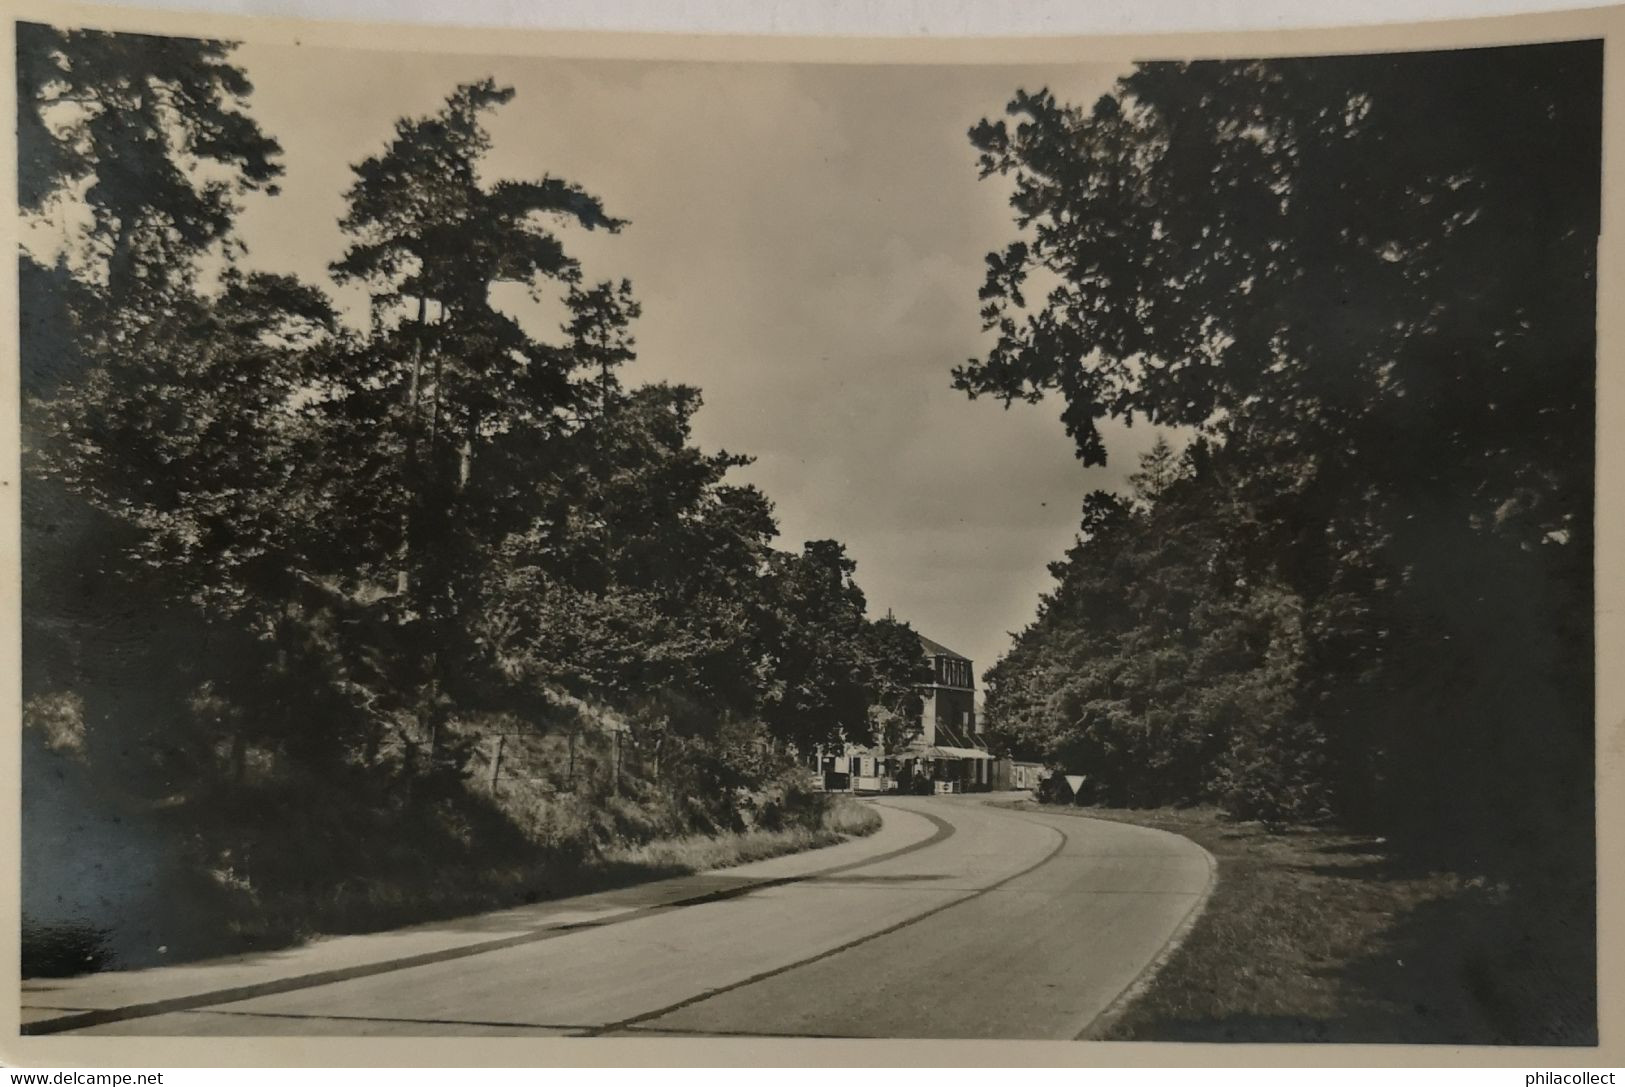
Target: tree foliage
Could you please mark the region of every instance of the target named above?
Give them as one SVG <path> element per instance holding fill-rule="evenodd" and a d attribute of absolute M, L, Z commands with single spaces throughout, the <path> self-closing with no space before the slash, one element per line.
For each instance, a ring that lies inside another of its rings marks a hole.
<path fill-rule="evenodd" d="M 538 742 L 567 730 L 571 788 L 578 739 L 600 770 L 579 801 L 599 808 L 589 823 L 672 828 L 666 816 L 628 817 L 628 803 L 703 828 L 730 825 L 737 790 L 759 788 L 783 768 L 789 748 L 872 736 L 871 706 L 897 731 L 917 717 L 918 642 L 904 624 L 868 621 L 852 561 L 833 540 L 779 552 L 771 501 L 735 477 L 749 457 L 699 449 L 692 434 L 701 391 L 667 384 L 625 385 L 640 306 L 628 280 L 586 281 L 570 246 L 574 232 L 623 228 L 584 187 L 558 178 L 490 179 L 486 119 L 515 95 L 489 79 L 457 86 L 434 114 L 400 120 L 382 149 L 354 164 L 333 283 L 365 285 L 371 306 L 360 316 L 335 309 L 323 285 L 257 270 L 230 231 L 240 196 L 274 189 L 279 148 L 250 115 L 251 84 L 226 43 L 23 27 L 18 31 L 24 209 L 83 220 L 55 253 L 22 255 L 28 610 L 26 685 L 30 719 L 106 776 L 150 797 L 307 779 L 421 812 L 461 794 L 487 728 Z M 564 312 L 550 338 L 493 300 L 498 284 L 523 286 L 538 312 Z"/>
<path fill-rule="evenodd" d="M 1226 552 L 1226 531 L 1237 527 L 1234 506 L 1202 469 L 1214 450 L 1200 441 L 1176 461 L 1161 438 L 1142 463 L 1132 498 L 1097 491 L 1084 502 L 1084 536 L 1051 570 L 1059 584 L 1042 601 L 1038 617 L 988 675 L 987 716 L 996 739 L 1021 753 L 1084 771 L 1086 793 L 1099 802 L 1130 806 L 1219 802 L 1237 814 L 1274 820 L 1321 818 L 1330 811 L 1320 735 L 1301 715 L 1297 695 L 1310 666 L 1302 600 L 1279 580 L 1240 571 Z"/>
<path fill-rule="evenodd" d="M 994 346 L 955 372 L 962 390 L 1011 402 L 1056 392 L 1084 463 L 1105 463 L 1102 419 L 1187 427 L 1201 436 L 1183 462 L 1189 478 L 1164 489 L 1165 456 L 1147 461 L 1131 508 L 1098 499 L 1044 615 L 997 671 L 1001 727 L 1044 731 L 1057 758 L 1105 730 L 1139 739 L 1076 753 L 1122 783 L 1211 755 L 1184 725 L 1163 737 L 1167 715 L 1209 725 L 1228 756 L 1216 772 L 1176 773 L 1161 799 L 1225 795 L 1240 811 L 1317 809 L 1469 839 L 1510 834 L 1527 841 L 1590 810 L 1556 793 L 1590 777 L 1590 635 L 1595 256 L 1599 220 L 1600 46 L 1584 43 L 1408 55 L 1140 65 L 1090 108 L 1067 105 L 1045 91 L 1015 95 L 1005 119 L 972 128 L 983 176 L 1006 179 L 1019 237 L 989 257 L 982 312 Z M 1198 708 L 1185 682 L 1159 690 L 1162 668 L 1199 678 L 1211 634 L 1217 659 L 1244 661 L 1231 694 Z M 1488 800 L 1516 765 L 1554 800 L 1516 826 Z"/>
<path fill-rule="evenodd" d="M 246 109 L 253 84 L 229 58 L 234 46 L 229 42 L 113 33 L 16 23 L 18 100 L 19 198 L 23 211 L 38 211 L 55 201 L 73 203 L 89 214 L 82 228 L 94 273 L 114 299 L 135 287 L 137 278 L 187 272 L 187 257 L 227 237 L 242 193 L 274 189 L 282 170 L 278 142 L 263 133 Z"/>

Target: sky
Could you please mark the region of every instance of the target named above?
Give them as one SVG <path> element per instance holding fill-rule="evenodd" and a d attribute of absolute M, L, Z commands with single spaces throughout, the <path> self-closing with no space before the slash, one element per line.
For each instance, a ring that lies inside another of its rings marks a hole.
<path fill-rule="evenodd" d="M 246 44 L 235 55 L 255 84 L 251 111 L 285 150 L 281 196 L 251 196 L 238 223 L 251 266 L 321 281 L 346 244 L 337 226 L 354 163 L 384 147 L 396 118 L 432 113 L 457 84 L 490 76 L 518 93 L 487 122 L 494 144 L 484 169 L 486 180 L 556 176 L 581 184 L 630 225 L 617 234 L 570 229 L 560 235 L 588 280 L 630 278 L 644 310 L 636 332 L 639 355 L 625 379 L 696 384 L 705 398 L 694 428 L 699 445 L 756 457 L 735 479 L 759 486 L 775 503 L 784 548 L 827 537 L 845 542 L 874 617 L 892 613 L 986 668 L 1033 617 L 1039 594 L 1052 584 L 1047 568 L 1075 538 L 1081 500 L 1090 489 L 1118 487 L 1155 434 L 1147 427 L 1107 427 L 1108 468 L 1083 469 L 1059 422 L 1059 403 L 1003 405 L 953 390 L 950 370 L 987 347 L 978 312 L 985 255 L 1016 236 L 1001 182 L 979 181 L 966 130 L 983 116 L 998 116 L 1016 89 L 1048 86 L 1064 100 L 1091 103 L 1121 72 L 1109 64 L 1040 68 L 646 62 L 450 56 Z M 550 318 L 517 289 L 495 296 L 500 305 L 544 333 Z M 338 301 L 362 309 L 363 294 L 335 290 Z"/>

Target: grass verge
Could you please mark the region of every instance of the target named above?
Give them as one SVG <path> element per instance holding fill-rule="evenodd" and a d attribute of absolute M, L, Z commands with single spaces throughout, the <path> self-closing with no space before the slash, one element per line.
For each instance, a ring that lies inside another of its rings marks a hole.
<path fill-rule="evenodd" d="M 867 836 L 879 828 L 882 820 L 872 807 L 843 796 L 835 796 L 817 828 L 797 827 L 778 830 L 756 830 L 724 835 L 693 835 L 655 840 L 646 844 L 614 850 L 582 867 L 579 874 L 584 883 L 593 883 L 598 871 L 636 876 L 642 872 L 644 879 L 630 879 L 630 883 L 735 866 L 836 844 L 850 837 Z"/>
<path fill-rule="evenodd" d="M 1218 881 L 1202 915 L 1144 992 L 1110 1023 L 1105 1038 L 1141 1041 L 1596 1045 L 1595 952 L 1581 889 L 1534 886 L 1512 879 L 1493 880 L 1408 863 L 1381 839 L 1316 828 L 1269 831 L 1257 824 L 1231 822 L 1213 809 L 1124 810 L 1061 807 L 1020 802 L 1015 807 L 1140 824 L 1179 833 L 1210 850 L 1218 864 Z"/>
<path fill-rule="evenodd" d="M 188 868 L 169 874 L 161 902 L 151 908 L 125 910 L 122 929 L 89 925 L 43 925 L 23 919 L 23 976 L 40 977 L 137 968 L 283 948 L 317 936 L 381 931 L 725 868 L 826 846 L 873 833 L 882 821 L 872 806 L 834 795 L 787 826 L 727 833 L 659 837 L 638 845 L 615 845 L 581 858 L 531 848 L 491 812 L 485 823 L 447 835 L 443 819 L 428 819 L 389 835 L 379 832 L 361 842 L 351 826 L 334 836 L 350 853 L 334 857 L 306 834 L 306 852 L 295 856 L 280 839 L 270 851 L 276 859 L 297 866 L 303 857 L 308 879 L 280 872 L 257 887 L 224 894 L 216 883 Z"/>
<path fill-rule="evenodd" d="M 490 861 L 461 866 L 450 862 L 430 874 L 384 871 L 345 883 L 342 895 L 317 904 L 298 892 L 271 913 L 304 918 L 297 936 L 375 931 L 619 888 L 743 864 L 835 844 L 849 837 L 870 834 L 881 825 L 874 808 L 836 795 L 816 811 L 804 814 L 809 822 L 768 829 L 658 837 L 642 843 L 614 845 L 579 859 L 544 853 L 505 864 Z"/>

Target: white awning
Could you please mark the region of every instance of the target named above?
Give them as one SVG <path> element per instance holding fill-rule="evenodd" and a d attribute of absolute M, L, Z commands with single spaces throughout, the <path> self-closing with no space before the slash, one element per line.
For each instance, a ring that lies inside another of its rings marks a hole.
<path fill-rule="evenodd" d="M 916 751 L 904 751 L 904 757 L 929 758 L 950 758 L 992 761 L 993 757 L 989 752 L 983 749 L 953 746 L 935 746 Z"/>

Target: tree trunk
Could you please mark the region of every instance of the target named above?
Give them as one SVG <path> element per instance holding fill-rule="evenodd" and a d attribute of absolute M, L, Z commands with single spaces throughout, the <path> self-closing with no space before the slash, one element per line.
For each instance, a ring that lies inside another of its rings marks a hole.
<path fill-rule="evenodd" d="M 427 296 L 419 296 L 415 324 L 416 328 L 413 345 L 411 378 L 408 389 L 407 408 L 415 410 L 418 404 L 421 379 L 421 368 L 426 328 L 427 308 Z"/>
<path fill-rule="evenodd" d="M 397 578 L 397 593 L 404 598 L 410 589 L 410 538 L 412 491 L 416 484 L 417 472 L 417 410 L 420 393 L 422 359 L 426 326 L 426 297 L 419 295 L 413 348 L 411 376 L 407 392 L 408 423 L 406 456 L 407 500 L 402 513 L 401 543 L 398 554 L 399 568 Z"/>
<path fill-rule="evenodd" d="M 427 709 L 429 721 L 429 771 L 433 772 L 437 766 L 442 742 L 441 715 L 439 700 L 439 688 L 438 677 L 431 679 L 429 689 L 429 704 Z M 438 657 L 431 662 L 431 671 L 436 671 L 438 667 Z"/>
<path fill-rule="evenodd" d="M 475 444 L 481 419 L 477 410 L 471 410 L 463 443 L 460 453 L 459 476 L 459 491 L 465 490 L 471 478 Z"/>
<path fill-rule="evenodd" d="M 134 281 L 135 258 L 133 238 L 134 225 L 129 216 L 121 216 L 108 261 L 108 297 L 118 300 L 125 299 Z"/>
<path fill-rule="evenodd" d="M 493 758 L 490 788 L 493 796 L 497 795 L 505 741 L 505 734 L 498 733 L 497 738 L 496 750 Z"/>
<path fill-rule="evenodd" d="M 441 412 L 441 391 L 443 371 L 443 361 L 438 353 L 434 360 L 433 396 L 429 437 L 429 456 L 431 467 L 435 464 Z"/>

